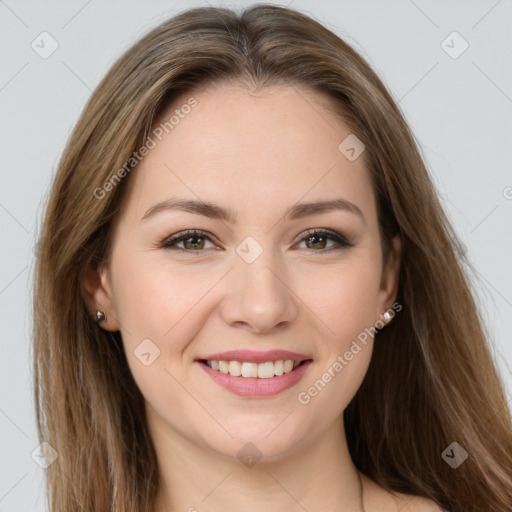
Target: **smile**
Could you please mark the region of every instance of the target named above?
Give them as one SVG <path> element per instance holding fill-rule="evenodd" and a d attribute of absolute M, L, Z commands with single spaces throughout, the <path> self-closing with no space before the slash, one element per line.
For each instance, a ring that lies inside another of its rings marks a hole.
<path fill-rule="evenodd" d="M 245 350 L 238 350 L 210 355 L 204 358 L 195 360 L 214 382 L 236 395 L 249 398 L 262 398 L 276 395 L 295 385 L 301 379 L 309 365 L 313 362 L 310 356 L 303 354 L 279 350 L 260 352 Z"/>

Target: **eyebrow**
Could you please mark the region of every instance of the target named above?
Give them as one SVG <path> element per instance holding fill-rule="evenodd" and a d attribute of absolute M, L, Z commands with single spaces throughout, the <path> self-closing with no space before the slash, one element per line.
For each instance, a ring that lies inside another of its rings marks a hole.
<path fill-rule="evenodd" d="M 141 220 L 142 221 L 151 217 L 163 211 L 174 210 L 184 211 L 189 213 L 201 215 L 210 218 L 225 221 L 234 224 L 236 223 L 237 214 L 233 210 L 225 208 L 207 201 L 171 198 L 165 201 L 159 202 L 147 210 Z M 339 198 L 331 200 L 307 203 L 296 204 L 286 210 L 284 218 L 289 217 L 290 221 L 313 215 L 316 215 L 336 210 L 349 212 L 358 216 L 366 223 L 365 218 L 360 208 L 356 205 L 344 199 Z"/>

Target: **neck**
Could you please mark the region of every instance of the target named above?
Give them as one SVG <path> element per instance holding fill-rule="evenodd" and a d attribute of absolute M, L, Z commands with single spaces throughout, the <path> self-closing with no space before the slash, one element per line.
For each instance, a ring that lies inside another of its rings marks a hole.
<path fill-rule="evenodd" d="M 158 460 L 161 482 L 154 512 L 175 512 L 179 511 L 200 512 L 207 510 L 214 512 L 225 511 L 227 506 L 232 510 L 246 510 L 249 503 L 252 512 L 279 512 L 297 507 L 304 510 L 342 510 L 348 512 L 359 512 L 363 510 L 361 500 L 361 485 L 358 472 L 351 460 L 346 441 L 342 417 L 328 431 L 317 436 L 314 442 L 306 443 L 293 452 L 267 462 L 264 457 L 251 467 L 246 466 L 238 459 L 198 446 L 161 423 L 150 425 Z"/>

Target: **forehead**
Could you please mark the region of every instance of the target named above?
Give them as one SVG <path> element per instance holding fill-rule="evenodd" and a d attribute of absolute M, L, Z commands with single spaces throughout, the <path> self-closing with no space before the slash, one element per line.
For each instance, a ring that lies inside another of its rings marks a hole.
<path fill-rule="evenodd" d="M 207 199 L 231 206 L 237 202 L 241 208 L 250 204 L 283 204 L 283 209 L 302 199 L 311 200 L 342 196 L 351 201 L 373 202 L 373 192 L 363 156 L 351 162 L 339 149 L 340 144 L 351 135 L 351 130 L 339 115 L 335 114 L 333 100 L 322 94 L 296 85 L 276 85 L 254 93 L 241 86 L 229 84 L 195 90 L 177 97 L 154 121 L 150 136 L 155 144 L 131 175 L 128 197 L 137 197 L 137 214 L 155 202 L 170 196 Z"/>

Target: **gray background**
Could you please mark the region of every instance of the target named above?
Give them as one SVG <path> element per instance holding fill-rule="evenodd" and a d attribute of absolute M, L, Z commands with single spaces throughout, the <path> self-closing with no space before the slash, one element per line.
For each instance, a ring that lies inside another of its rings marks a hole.
<path fill-rule="evenodd" d="M 507 387 L 508 399 L 512 400 L 512 349 L 509 335 L 512 316 L 512 278 L 510 272 L 512 257 L 512 174 L 510 165 L 512 152 L 512 73 L 510 63 L 512 44 L 512 4 L 510 0 L 453 1 L 397 0 L 389 2 L 367 1 L 292 1 L 272 3 L 293 7 L 309 14 L 343 37 L 367 58 L 397 99 L 418 140 L 449 215 L 467 249 L 468 256 L 476 270 L 475 285 L 493 341 L 495 358 Z M 0 511 L 44 511 L 43 470 L 30 457 L 37 445 L 30 364 L 31 292 L 34 263 L 34 244 L 45 194 L 68 135 L 91 92 L 117 56 L 146 31 L 184 8 L 207 5 L 241 7 L 253 2 L 114 1 L 84 0 L 37 2 L 0 0 L 0 67 L 1 157 L 0 220 L 2 246 L 0 260 L 1 369 L 0 428 Z M 45 30 L 59 43 L 56 51 L 44 60 L 30 45 Z M 455 59 L 465 43 L 457 36 L 447 36 L 456 30 L 470 47 Z"/>

